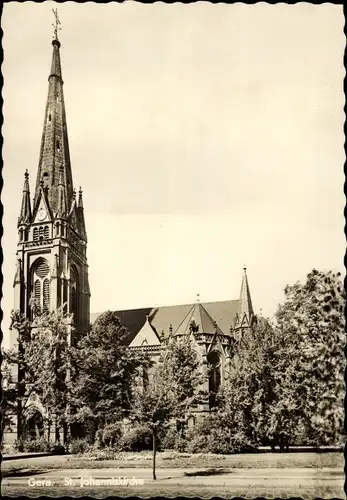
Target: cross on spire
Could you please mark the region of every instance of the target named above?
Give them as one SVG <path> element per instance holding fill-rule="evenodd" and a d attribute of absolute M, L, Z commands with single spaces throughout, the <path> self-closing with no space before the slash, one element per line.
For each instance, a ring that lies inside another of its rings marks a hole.
<path fill-rule="evenodd" d="M 54 29 L 54 39 L 57 40 L 58 40 L 58 31 L 61 30 L 61 26 L 60 28 L 61 23 L 59 19 L 58 14 L 57 7 L 56 9 L 52 9 L 53 13 L 55 17 L 55 21 L 52 25 Z"/>

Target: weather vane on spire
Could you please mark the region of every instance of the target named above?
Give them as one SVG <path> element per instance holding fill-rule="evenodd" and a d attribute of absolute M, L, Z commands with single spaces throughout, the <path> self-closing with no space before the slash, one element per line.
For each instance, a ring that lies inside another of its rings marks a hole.
<path fill-rule="evenodd" d="M 58 31 L 61 30 L 61 26 L 60 28 L 61 23 L 59 19 L 58 14 L 57 7 L 56 9 L 52 9 L 53 13 L 55 17 L 55 23 L 52 23 L 52 25 L 54 29 L 54 39 L 58 40 Z"/>

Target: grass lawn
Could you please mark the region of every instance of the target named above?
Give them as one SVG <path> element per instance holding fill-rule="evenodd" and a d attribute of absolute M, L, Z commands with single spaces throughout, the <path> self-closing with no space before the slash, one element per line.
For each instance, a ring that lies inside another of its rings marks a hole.
<path fill-rule="evenodd" d="M 344 464 L 343 452 L 311 453 L 265 453 L 225 455 L 203 454 L 189 454 L 174 452 L 158 452 L 156 462 L 158 468 L 180 468 L 213 467 L 254 469 L 273 468 L 334 468 L 343 470 Z M 5 461 L 2 462 L 2 477 L 8 477 L 24 471 L 33 471 L 68 469 L 93 469 L 116 468 L 146 468 L 151 467 L 152 454 L 150 452 L 128 453 L 123 452 L 114 455 L 112 459 L 104 459 L 101 453 L 98 457 L 90 455 L 73 455 L 53 456 Z"/>

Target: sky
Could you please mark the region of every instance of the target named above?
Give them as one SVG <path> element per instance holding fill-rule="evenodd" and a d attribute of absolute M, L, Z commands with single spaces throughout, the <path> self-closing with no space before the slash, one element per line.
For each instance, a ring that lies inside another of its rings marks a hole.
<path fill-rule="evenodd" d="M 194 302 L 198 293 L 201 301 L 238 299 L 243 269 L 246 264 L 255 312 L 271 316 L 284 298 L 284 286 L 303 279 L 312 268 L 344 272 L 343 260 L 345 247 L 343 208 L 345 203 L 343 190 L 344 138 L 343 50 L 345 45 L 343 7 L 330 4 L 210 4 L 204 1 L 191 4 L 141 4 L 133 1 L 107 4 L 63 2 L 59 6 L 62 69 L 74 187 L 82 186 L 88 239 L 87 251 L 91 292 L 91 312 Z M 2 20 L 4 57 L 2 68 L 4 78 L 3 173 L 4 180 L 3 299 L 5 346 L 13 295 L 18 218 L 25 168 L 29 170 L 33 196 L 48 87 L 52 48 L 53 2 L 5 3 Z"/>

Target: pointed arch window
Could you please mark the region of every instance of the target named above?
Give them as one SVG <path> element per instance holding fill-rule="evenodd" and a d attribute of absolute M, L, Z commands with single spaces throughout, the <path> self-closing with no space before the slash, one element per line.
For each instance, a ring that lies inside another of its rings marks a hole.
<path fill-rule="evenodd" d="M 44 239 L 48 239 L 49 237 L 49 228 L 50 227 L 46 226 L 44 228 Z"/>
<path fill-rule="evenodd" d="M 37 241 L 39 237 L 38 229 L 36 226 L 33 231 L 33 240 L 36 241 Z"/>
<path fill-rule="evenodd" d="M 43 258 L 38 258 L 34 263 L 31 269 L 32 283 L 32 317 L 41 312 L 48 312 L 50 308 L 50 269 L 47 260 Z"/>
<path fill-rule="evenodd" d="M 216 403 L 216 396 L 220 386 L 221 380 L 221 361 L 220 354 L 215 351 L 211 351 L 207 357 L 207 361 L 209 365 L 209 402 L 210 408 L 214 407 Z"/>
<path fill-rule="evenodd" d="M 70 293 L 70 311 L 73 315 L 73 322 L 77 325 L 79 321 L 79 306 L 78 302 L 79 298 L 79 278 L 77 269 L 75 265 L 72 265 L 70 272 L 70 286 L 71 284 Z"/>

